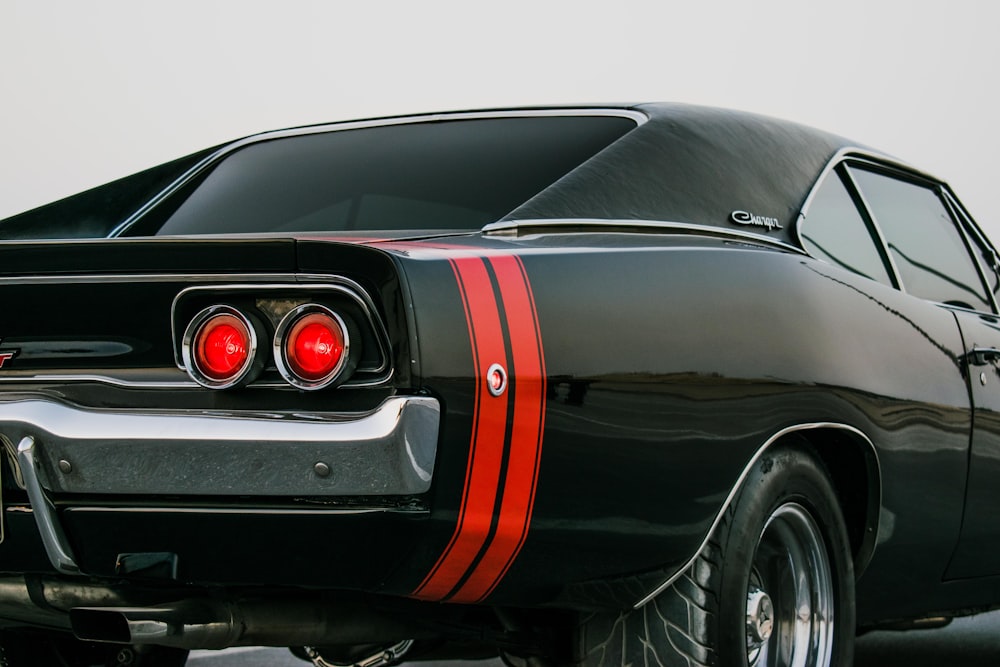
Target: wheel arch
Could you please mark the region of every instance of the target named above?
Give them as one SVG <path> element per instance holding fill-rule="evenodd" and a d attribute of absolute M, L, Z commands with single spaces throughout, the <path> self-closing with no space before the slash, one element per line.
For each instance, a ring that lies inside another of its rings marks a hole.
<path fill-rule="evenodd" d="M 799 442 L 811 448 L 821 459 L 832 483 L 845 520 L 854 560 L 855 577 L 860 578 L 872 558 L 876 545 L 881 504 L 881 472 L 876 449 L 870 439 L 860 431 L 850 426 L 830 424 L 793 432 L 775 442 Z"/>
<path fill-rule="evenodd" d="M 690 558 L 674 574 L 635 604 L 634 609 L 643 606 L 673 584 L 696 560 L 757 462 L 763 455 L 777 446 L 805 447 L 814 452 L 822 462 L 834 488 L 846 525 L 853 555 L 855 578 L 859 578 L 872 558 L 876 544 L 881 504 L 881 472 L 877 452 L 873 442 L 864 432 L 850 425 L 831 422 L 813 422 L 790 426 L 777 431 L 761 445 L 747 463 L 720 508 L 702 543 Z M 863 495 L 859 479 L 864 479 Z"/>

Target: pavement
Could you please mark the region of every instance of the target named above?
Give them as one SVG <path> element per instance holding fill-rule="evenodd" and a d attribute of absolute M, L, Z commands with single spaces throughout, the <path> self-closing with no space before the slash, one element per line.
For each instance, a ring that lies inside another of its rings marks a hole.
<path fill-rule="evenodd" d="M 855 667 L 927 667 L 945 665 L 952 667 L 995 667 L 1000 664 L 1000 610 L 972 617 L 957 619 L 946 628 L 900 632 L 888 631 L 872 632 L 857 639 Z M 308 667 L 309 663 L 298 660 L 285 649 L 275 648 L 238 648 L 221 651 L 193 651 L 188 663 L 190 667 Z M 503 663 L 495 659 L 486 661 L 454 661 L 447 663 L 412 663 L 403 667 L 503 667 Z"/>

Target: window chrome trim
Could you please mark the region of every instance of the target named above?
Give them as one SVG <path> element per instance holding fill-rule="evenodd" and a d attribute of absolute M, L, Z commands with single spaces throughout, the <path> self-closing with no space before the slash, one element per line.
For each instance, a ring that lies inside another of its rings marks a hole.
<path fill-rule="evenodd" d="M 845 160 L 833 170 L 837 175 L 847 179 L 851 192 L 852 201 L 855 196 L 863 209 L 864 222 L 875 232 L 875 242 L 879 244 L 876 249 L 883 261 L 888 264 L 892 286 L 903 293 L 907 293 L 906 287 L 903 282 L 901 273 L 898 267 L 876 216 L 864 192 L 861 188 L 850 168 L 850 160 Z M 855 206 L 857 210 L 857 202 L 853 202 Z M 839 169 L 842 164 L 844 169 Z M 858 215 L 862 215 L 861 210 Z"/>
<path fill-rule="evenodd" d="M 115 238 L 120 236 L 150 211 L 200 174 L 206 169 L 234 152 L 251 145 L 271 140 L 359 129 L 450 121 L 515 118 L 558 117 L 619 117 L 633 120 L 637 127 L 643 125 L 649 118 L 646 113 L 630 108 L 613 108 L 595 107 L 591 108 L 532 108 L 509 110 L 453 112 L 425 114 L 333 123 L 265 132 L 233 141 L 201 160 L 114 228 L 105 238 Z"/>
<path fill-rule="evenodd" d="M 808 209 L 812 204 L 817 192 L 829 175 L 843 165 L 851 187 L 859 199 L 875 231 L 883 257 L 887 259 L 892 278 L 896 283 L 895 288 L 902 293 L 908 293 L 900 272 L 890 252 L 888 243 L 869 203 L 850 170 L 853 165 L 863 169 L 868 167 L 885 172 L 888 179 L 897 176 L 920 182 L 921 186 L 930 189 L 936 194 L 955 225 L 985 289 L 987 302 L 993 305 L 994 311 L 987 313 L 995 316 L 1000 309 L 981 262 L 977 258 L 974 246 L 976 238 L 986 247 L 996 252 L 995 248 L 945 182 L 929 173 L 890 156 L 867 149 L 848 147 L 837 151 L 824 168 L 810 190 L 793 225 L 795 241 L 801 245 L 805 253 L 818 261 L 823 261 L 804 250 L 800 229 L 808 217 Z M 976 309 L 971 310 L 923 298 L 916 297 L 942 306 L 978 313 L 987 312 Z"/>
<path fill-rule="evenodd" d="M 945 199 L 948 203 L 957 213 L 963 225 L 969 228 L 975 238 L 985 247 L 995 253 L 998 253 L 994 245 L 964 205 L 952 191 L 948 184 L 941 182 L 940 187 Z"/>
<path fill-rule="evenodd" d="M 773 434 L 755 453 L 750 459 L 737 479 L 719 510 L 703 540 L 692 556 L 661 584 L 633 605 L 633 609 L 638 609 L 652 600 L 672 585 L 686 572 L 691 568 L 699 556 L 703 552 L 726 512 L 759 459 L 779 440 L 792 433 L 821 429 L 839 430 L 848 432 L 860 438 L 867 446 L 875 466 L 875 477 L 877 484 L 877 507 L 882 508 L 881 467 L 877 451 L 872 441 L 864 432 L 847 424 L 832 422 L 812 422 L 787 427 Z M 857 556 L 859 561 L 866 564 L 874 552 L 876 541 L 870 540 L 870 553 L 860 552 Z M 876 525 L 870 527 L 876 537 L 878 532 L 878 513 L 876 513 Z"/>
<path fill-rule="evenodd" d="M 899 281 L 899 291 L 909 293 L 902 279 L 902 275 L 892 257 L 888 240 L 884 237 L 877 217 L 851 171 L 855 169 L 867 171 L 887 179 L 891 179 L 928 190 L 936 197 L 939 203 L 951 220 L 953 227 L 962 243 L 985 292 L 985 301 L 994 310 L 984 311 L 974 307 L 966 308 L 914 295 L 930 303 L 935 303 L 947 308 L 956 308 L 970 312 L 996 314 L 996 302 L 990 291 L 990 284 L 977 257 L 967 226 L 955 213 L 948 198 L 943 195 L 948 189 L 944 182 L 925 173 L 891 164 L 886 164 L 871 160 L 847 157 L 843 162 L 851 179 L 852 185 L 856 188 L 868 214 L 879 231 L 879 236 Z"/>
<path fill-rule="evenodd" d="M 610 232 L 629 233 L 665 233 L 676 232 L 721 237 L 764 244 L 795 252 L 801 254 L 807 254 L 801 248 L 764 235 L 709 225 L 642 219 L 558 218 L 560 219 L 533 219 L 511 220 L 487 224 L 482 230 L 483 234 L 495 236 L 513 236 L 523 230 L 528 231 L 547 228 L 555 228 L 554 233 L 594 232 L 594 228 L 605 228 Z"/>
<path fill-rule="evenodd" d="M 986 290 L 988 301 L 992 306 L 994 315 L 1000 312 L 1000 306 L 993 285 L 1000 280 L 1000 257 L 992 244 L 968 212 L 946 184 L 940 183 L 938 189 L 938 194 L 963 236 L 972 259 L 980 274 Z M 987 258 L 979 251 L 980 247 L 988 250 L 991 254 L 992 263 L 987 264 Z"/>
<path fill-rule="evenodd" d="M 807 214 L 819 188 L 828 174 L 843 162 L 853 158 L 862 163 L 867 162 L 876 166 L 889 167 L 935 183 L 943 183 L 940 179 L 905 162 L 886 154 L 862 147 L 849 146 L 840 149 L 829 159 L 810 189 L 803 203 L 793 226 L 795 239 L 801 244 L 799 233 L 799 228 Z"/>

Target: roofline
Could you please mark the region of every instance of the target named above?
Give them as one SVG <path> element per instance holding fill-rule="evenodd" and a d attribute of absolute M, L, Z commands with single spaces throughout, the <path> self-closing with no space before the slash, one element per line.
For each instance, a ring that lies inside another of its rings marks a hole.
<path fill-rule="evenodd" d="M 244 147 L 270 140 L 366 128 L 460 120 L 473 120 L 503 118 L 563 117 L 584 117 L 593 116 L 620 117 L 633 120 L 639 127 L 649 120 L 649 114 L 633 108 L 615 107 L 581 107 L 560 108 L 550 107 L 449 112 L 387 117 L 374 119 L 346 121 L 270 131 L 252 135 L 227 143 L 197 163 L 112 230 L 106 238 L 118 237 L 158 204 L 182 187 L 211 164 Z"/>

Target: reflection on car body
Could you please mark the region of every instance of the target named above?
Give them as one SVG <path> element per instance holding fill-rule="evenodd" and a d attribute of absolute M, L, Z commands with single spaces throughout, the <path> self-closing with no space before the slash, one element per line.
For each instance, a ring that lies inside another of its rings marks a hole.
<path fill-rule="evenodd" d="M 183 664 L 189 649 L 250 645 L 287 646 L 313 664 L 387 664 L 402 660 L 500 655 L 510 663 L 850 665 L 856 628 L 920 626 L 998 604 L 1000 530 L 991 512 L 1000 502 L 1000 276 L 996 251 L 944 182 L 887 156 L 818 130 L 744 113 L 672 104 L 503 110 L 366 120 L 266 133 L 216 147 L 0 222 L 0 290 L 8 311 L 34 315 L 5 320 L 0 331 L 0 432 L 4 538 L 0 546 L 0 645 L 9 664 Z"/>

